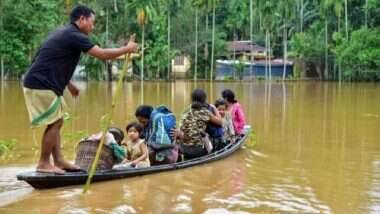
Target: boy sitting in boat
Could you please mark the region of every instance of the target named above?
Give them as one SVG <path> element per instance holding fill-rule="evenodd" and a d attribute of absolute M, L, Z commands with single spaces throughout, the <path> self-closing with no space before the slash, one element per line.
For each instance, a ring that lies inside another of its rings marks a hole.
<path fill-rule="evenodd" d="M 170 131 L 176 126 L 176 119 L 174 115 L 167 107 L 163 106 L 159 106 L 154 109 L 152 106 L 146 105 L 140 105 L 136 110 L 135 115 L 137 119 L 144 127 L 143 136 L 148 146 L 149 152 L 149 158 L 152 165 L 156 165 L 174 163 L 177 161 L 178 157 L 179 147 L 174 142 L 174 137 L 170 135 Z"/>
<path fill-rule="evenodd" d="M 140 135 L 143 131 L 143 126 L 136 122 L 131 122 L 133 123 L 128 124 L 126 128 L 128 139 L 126 142 L 123 142 L 123 145 L 125 145 L 127 149 L 127 157 L 123 162 L 123 166 L 129 166 L 139 168 L 149 167 L 151 165 L 150 164 L 147 145 L 146 145 L 144 140 L 140 139 Z"/>

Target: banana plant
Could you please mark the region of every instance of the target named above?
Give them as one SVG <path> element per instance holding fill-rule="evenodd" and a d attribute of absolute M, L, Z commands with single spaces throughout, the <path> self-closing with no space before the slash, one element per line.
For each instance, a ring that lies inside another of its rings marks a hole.
<path fill-rule="evenodd" d="M 141 40 L 142 44 L 141 49 L 141 65 L 140 76 L 142 82 L 144 79 L 144 70 L 145 42 L 145 34 L 146 26 L 148 23 L 150 19 L 152 14 L 156 8 L 159 8 L 159 1 L 149 0 L 134 0 L 129 4 L 129 8 L 134 9 L 136 10 L 137 20 L 137 22 L 141 28 L 142 31 L 141 36 Z"/>

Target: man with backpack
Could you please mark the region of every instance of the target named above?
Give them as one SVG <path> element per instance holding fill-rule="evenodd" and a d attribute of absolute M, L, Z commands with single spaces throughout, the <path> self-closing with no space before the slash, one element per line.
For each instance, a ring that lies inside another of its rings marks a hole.
<path fill-rule="evenodd" d="M 152 165 L 167 164 L 176 162 L 178 158 L 179 147 L 175 143 L 175 138 L 171 135 L 171 131 L 175 129 L 176 123 L 176 119 L 174 115 L 167 107 L 163 106 L 159 106 L 154 109 L 152 106 L 146 105 L 141 105 L 136 109 L 135 115 L 137 119 L 144 127 L 143 135 L 148 146 L 149 150 L 149 158 Z"/>

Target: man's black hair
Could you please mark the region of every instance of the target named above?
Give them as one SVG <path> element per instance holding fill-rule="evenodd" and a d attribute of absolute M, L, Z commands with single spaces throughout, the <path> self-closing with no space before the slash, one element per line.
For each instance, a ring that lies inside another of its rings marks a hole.
<path fill-rule="evenodd" d="M 137 117 L 141 117 L 145 118 L 150 119 L 150 116 L 153 110 L 153 107 L 148 105 L 142 105 L 138 107 L 135 112 L 135 116 Z"/>
<path fill-rule="evenodd" d="M 91 9 L 88 7 L 81 5 L 77 6 L 72 10 L 72 11 L 70 15 L 70 22 L 73 23 L 78 20 L 81 16 L 83 16 L 87 18 L 91 16 L 91 15 L 95 15 L 95 12 Z"/>

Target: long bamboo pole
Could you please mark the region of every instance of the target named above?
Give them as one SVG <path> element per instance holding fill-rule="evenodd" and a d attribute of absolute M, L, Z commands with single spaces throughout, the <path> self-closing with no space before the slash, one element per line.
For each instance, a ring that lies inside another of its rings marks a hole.
<path fill-rule="evenodd" d="M 170 47 L 171 35 L 171 31 L 170 26 L 171 28 L 170 7 L 169 3 L 168 1 L 167 10 L 168 8 L 167 21 L 167 38 L 168 50 L 167 54 L 168 60 L 167 58 L 168 62 L 167 75 L 167 80 L 171 80 L 171 56 L 170 51 L 171 53 Z"/>
<path fill-rule="evenodd" d="M 86 183 L 83 189 L 83 193 L 86 193 L 88 190 L 94 174 L 95 173 L 97 164 L 104 144 L 106 134 L 108 129 L 111 124 L 111 123 L 116 105 L 116 103 L 118 100 L 120 93 L 121 95 L 120 90 L 122 86 L 123 80 L 124 77 L 128 69 L 129 64 L 131 61 L 130 53 L 125 55 L 125 60 L 122 71 L 121 75 L 119 77 L 115 91 L 115 92 L 112 98 L 112 101 L 110 113 L 105 115 L 104 117 L 105 121 L 103 128 L 103 130 L 100 143 L 97 149 L 97 151 L 89 173 L 87 179 Z M 130 41 L 135 41 L 135 35 L 131 35 Z"/>

